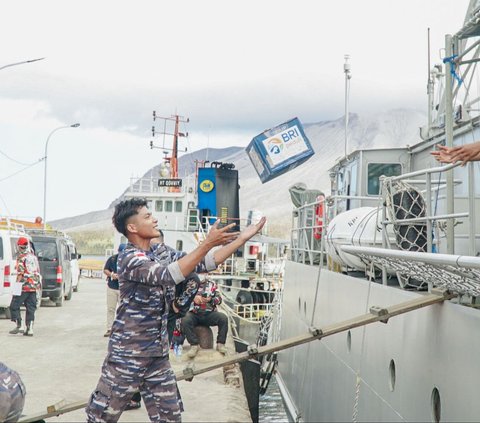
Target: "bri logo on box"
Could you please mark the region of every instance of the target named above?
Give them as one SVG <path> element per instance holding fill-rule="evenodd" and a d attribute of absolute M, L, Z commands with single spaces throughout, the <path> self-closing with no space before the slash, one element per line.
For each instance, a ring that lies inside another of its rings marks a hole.
<path fill-rule="evenodd" d="M 284 147 L 283 143 L 280 139 L 276 138 L 273 138 L 268 141 L 268 149 L 271 154 L 280 154 Z"/>
<path fill-rule="evenodd" d="M 267 141 L 267 145 L 268 151 L 272 154 L 277 155 L 281 153 L 286 146 L 284 145 L 300 137 L 300 135 L 297 127 L 295 126 L 284 131 L 278 134 Z M 296 142 L 291 143 L 296 145 Z"/>

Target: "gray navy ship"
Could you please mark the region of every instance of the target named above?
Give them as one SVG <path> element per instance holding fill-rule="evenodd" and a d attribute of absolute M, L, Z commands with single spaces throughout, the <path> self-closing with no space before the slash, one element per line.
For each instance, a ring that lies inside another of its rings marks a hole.
<path fill-rule="evenodd" d="M 378 313 L 409 301 L 425 299 L 432 295 L 444 295 L 445 300 L 374 324 L 356 326 L 332 336 L 279 352 L 276 376 L 291 421 L 479 421 L 480 403 L 478 396 L 480 337 L 480 313 L 477 299 L 480 294 L 480 248 L 479 219 L 480 171 L 478 162 L 441 166 L 430 154 L 438 145 L 457 146 L 480 140 L 479 86 L 477 69 L 480 53 L 480 1 L 471 0 L 463 25 L 455 35 L 446 35 L 443 64 L 431 67 L 428 83 L 428 122 L 420 130 L 421 142 L 415 145 L 388 149 L 359 150 L 346 154 L 329 171 L 331 186 L 329 195 L 300 183 L 290 188 L 294 204 L 291 248 L 285 269 L 280 338 L 285 339 L 343 321 L 353 321 L 366 313 Z M 345 76 L 349 77 L 349 67 L 346 63 Z"/>

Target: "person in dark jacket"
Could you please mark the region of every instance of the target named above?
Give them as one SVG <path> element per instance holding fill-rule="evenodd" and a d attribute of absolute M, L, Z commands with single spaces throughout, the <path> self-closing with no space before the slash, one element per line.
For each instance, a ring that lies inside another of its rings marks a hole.
<path fill-rule="evenodd" d="M 160 235 L 156 219 L 148 209 L 146 200 L 135 198 L 116 204 L 113 220 L 115 227 L 130 240 L 125 250 L 119 255 L 118 266 L 120 293 L 120 303 L 109 340 L 108 352 L 102 367 L 102 374 L 86 408 L 87 420 L 91 422 L 117 422 L 134 392 L 139 389 L 151 422 L 169 421 L 180 422 L 183 406 L 169 358 L 169 344 L 167 332 L 169 305 L 175 297 L 175 286 L 183 281 L 191 272 L 202 273 L 213 270 L 261 229 L 265 223 L 265 217 L 256 225 L 251 225 L 239 233 L 230 231 L 234 224 L 219 228 L 217 221 L 212 227 L 203 242 L 191 253 L 175 252 L 169 265 L 165 266 L 155 260 L 161 249 L 150 247 L 150 241 Z M 214 251 L 216 246 L 223 246 Z"/>
<path fill-rule="evenodd" d="M 120 244 L 118 248 L 117 254 L 110 256 L 106 262 L 103 271 L 107 278 L 107 314 L 106 325 L 107 329 L 104 335 L 106 337 L 110 336 L 111 332 L 111 328 L 115 317 L 115 313 L 119 302 L 119 284 L 118 279 L 117 266 L 118 254 L 124 250 L 127 244 Z"/>

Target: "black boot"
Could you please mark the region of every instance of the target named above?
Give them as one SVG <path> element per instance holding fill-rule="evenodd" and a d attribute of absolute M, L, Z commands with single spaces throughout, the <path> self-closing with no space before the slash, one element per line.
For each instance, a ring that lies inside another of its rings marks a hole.
<path fill-rule="evenodd" d="M 25 336 L 33 336 L 33 322 L 30 322 L 27 326 L 23 334 Z"/>
<path fill-rule="evenodd" d="M 20 320 L 21 321 L 17 321 L 17 326 L 13 330 L 9 331 L 9 334 L 13 334 L 24 333 L 24 327 L 22 325 L 22 321 Z"/>

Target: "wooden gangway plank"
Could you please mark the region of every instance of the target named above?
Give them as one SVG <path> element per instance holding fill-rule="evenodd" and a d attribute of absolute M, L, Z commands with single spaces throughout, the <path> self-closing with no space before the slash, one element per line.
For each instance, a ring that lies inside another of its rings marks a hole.
<path fill-rule="evenodd" d="M 371 307 L 370 312 L 347 320 L 320 328 L 310 328 L 309 332 L 264 346 L 250 346 L 247 351 L 230 356 L 198 368 L 194 368 L 191 361 L 184 370 L 176 373 L 176 380 L 190 380 L 196 375 L 202 374 L 210 371 L 261 356 L 290 348 L 356 328 L 378 322 L 387 323 L 390 318 L 422 308 L 441 303 L 456 296 L 447 291 L 433 290 L 430 294 L 423 295 L 411 300 L 387 307 Z M 53 417 L 86 407 L 87 401 L 77 401 L 65 405 L 50 412 L 44 411 L 20 418 L 19 423 L 25 423 L 32 422 Z"/>

